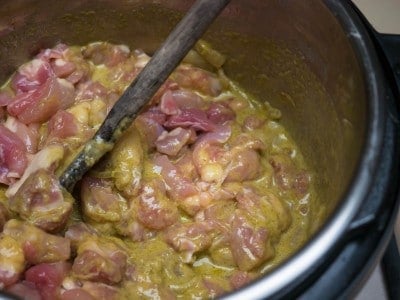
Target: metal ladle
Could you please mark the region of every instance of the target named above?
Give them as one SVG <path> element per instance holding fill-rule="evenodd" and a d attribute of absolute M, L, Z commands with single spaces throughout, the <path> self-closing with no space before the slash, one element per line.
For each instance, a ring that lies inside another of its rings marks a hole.
<path fill-rule="evenodd" d="M 140 111 L 149 101 L 156 92 L 193 46 L 223 9 L 231 0 L 197 0 L 193 6 L 170 34 L 145 67 L 125 91 L 115 104 L 110 112 L 93 138 L 86 143 L 82 151 L 78 154 L 60 177 L 60 184 L 71 192 L 75 184 L 95 163 L 99 161 L 101 157 L 112 149 L 115 143 L 126 129 L 129 127 Z"/>

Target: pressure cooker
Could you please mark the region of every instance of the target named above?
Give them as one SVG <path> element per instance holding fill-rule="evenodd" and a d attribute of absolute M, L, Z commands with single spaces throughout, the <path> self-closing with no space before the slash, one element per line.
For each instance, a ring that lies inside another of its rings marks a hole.
<path fill-rule="evenodd" d="M 315 225 L 314 234 L 304 246 L 281 264 L 263 276 L 238 290 L 221 297 L 225 299 L 334 299 L 354 296 L 382 257 L 392 235 L 399 202 L 400 162 L 399 141 L 400 36 L 378 34 L 350 1 L 320 0 L 297 1 L 293 0 L 232 0 L 203 37 L 228 58 L 224 71 L 258 99 L 270 94 L 268 101 L 283 112 L 282 122 L 297 142 L 310 168 L 314 170 L 319 198 L 326 208 L 324 222 Z M 70 44 L 85 44 L 92 41 L 102 40 L 142 47 L 149 53 L 153 52 L 193 2 L 188 0 L 163 1 L 159 0 L 3 0 L 0 6 L 0 80 L 4 81 L 22 64 L 44 47 L 50 47 L 60 41 Z"/>

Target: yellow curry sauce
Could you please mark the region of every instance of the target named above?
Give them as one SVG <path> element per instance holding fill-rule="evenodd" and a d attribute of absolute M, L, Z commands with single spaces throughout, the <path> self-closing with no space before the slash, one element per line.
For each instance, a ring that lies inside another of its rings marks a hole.
<path fill-rule="evenodd" d="M 95 132 L 118 97 L 146 64 L 150 58 L 140 50 L 131 51 L 127 46 L 99 42 L 80 47 L 60 44 L 51 49 L 42 50 L 33 60 L 21 66 L 0 91 L 2 119 L 0 126 L 0 180 L 2 187 L 0 210 L 0 287 L 7 292 L 32 299 L 189 299 L 212 298 L 240 287 L 268 271 L 300 247 L 310 235 L 309 217 L 314 197 L 312 178 L 295 143 L 279 122 L 280 113 L 266 102 L 253 100 L 222 72 L 223 57 L 203 42 L 199 43 L 165 83 L 110 152 L 85 176 L 71 195 L 60 186 L 57 177 Z"/>

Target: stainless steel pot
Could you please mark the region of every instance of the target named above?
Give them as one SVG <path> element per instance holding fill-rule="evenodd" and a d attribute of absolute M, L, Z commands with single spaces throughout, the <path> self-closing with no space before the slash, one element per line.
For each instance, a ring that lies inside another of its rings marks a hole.
<path fill-rule="evenodd" d="M 381 182 L 398 164 L 394 157 L 397 148 L 396 141 L 388 144 L 386 139 L 395 137 L 396 124 L 388 124 L 387 89 L 382 68 L 373 44 L 365 27 L 349 4 L 341 1 L 233 0 L 204 37 L 229 58 L 225 67 L 226 73 L 258 98 L 267 100 L 282 111 L 282 121 L 298 143 L 316 179 L 319 202 L 314 208 L 315 219 L 324 219 L 313 227 L 314 235 L 307 244 L 284 263 L 262 278 L 227 297 L 243 299 L 297 295 L 313 283 L 320 272 L 342 251 L 349 240 L 354 239 L 353 233 L 368 229 L 374 222 L 374 214 L 387 202 L 382 195 L 373 214 L 362 206 L 378 186 L 385 192 L 395 177 Z M 193 1 L 85 0 L 2 0 L 0 11 L 0 81 L 4 81 L 20 65 L 39 49 L 51 46 L 60 41 L 72 44 L 85 44 L 92 41 L 101 40 L 127 44 L 133 48 L 140 47 L 151 54 Z M 382 167 L 384 159 L 388 166 Z"/>

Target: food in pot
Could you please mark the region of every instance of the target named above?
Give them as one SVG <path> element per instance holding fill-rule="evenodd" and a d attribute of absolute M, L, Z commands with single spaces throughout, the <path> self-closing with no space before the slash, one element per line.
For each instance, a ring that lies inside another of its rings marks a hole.
<path fill-rule="evenodd" d="M 0 287 L 9 293 L 31 299 L 120 299 L 129 298 L 160 299 L 212 298 L 240 287 L 264 273 L 301 246 L 308 236 L 313 196 L 312 179 L 294 142 L 279 122 L 280 112 L 265 102 L 255 101 L 225 76 L 221 68 L 224 58 L 201 41 L 164 84 L 107 156 L 98 163 L 78 184 L 72 195 L 61 187 L 57 178 L 87 140 L 94 134 L 117 99 L 148 61 L 150 57 L 140 50 L 131 51 L 127 46 L 98 42 L 82 47 L 59 44 L 53 48 L 43 50 L 31 61 L 21 66 L 1 89 L 0 164 L 1 199 L 0 204 Z"/>

